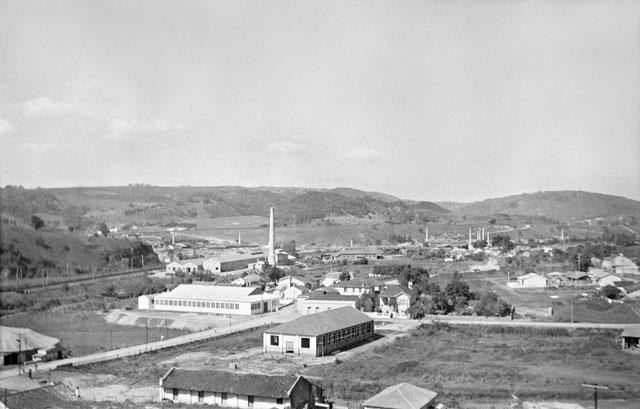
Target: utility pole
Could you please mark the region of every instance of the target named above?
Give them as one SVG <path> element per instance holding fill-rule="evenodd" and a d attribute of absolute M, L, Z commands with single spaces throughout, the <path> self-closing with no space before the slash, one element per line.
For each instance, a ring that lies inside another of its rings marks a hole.
<path fill-rule="evenodd" d="M 582 387 L 589 388 L 593 388 L 594 396 L 594 405 L 595 409 L 599 408 L 598 407 L 598 397 L 597 393 L 598 389 L 606 390 L 610 389 L 606 386 L 603 386 L 595 384 L 582 384 Z"/>

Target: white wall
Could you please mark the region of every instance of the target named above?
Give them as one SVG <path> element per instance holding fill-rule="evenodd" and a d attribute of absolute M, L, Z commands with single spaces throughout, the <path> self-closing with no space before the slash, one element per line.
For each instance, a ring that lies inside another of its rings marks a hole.
<path fill-rule="evenodd" d="M 235 408 L 249 408 L 248 395 L 240 395 L 228 393 L 225 401 L 223 402 L 221 392 L 216 393 L 205 391 L 203 403 L 209 405 L 216 405 Z M 289 405 L 289 400 L 285 397 L 282 404 L 278 404 L 276 398 L 254 396 L 254 403 L 252 407 L 255 409 L 267 409 L 274 408 L 283 409 Z M 198 391 L 184 390 L 180 389 L 176 403 L 198 404 Z M 161 388 L 162 398 L 173 401 L 173 388 Z"/>

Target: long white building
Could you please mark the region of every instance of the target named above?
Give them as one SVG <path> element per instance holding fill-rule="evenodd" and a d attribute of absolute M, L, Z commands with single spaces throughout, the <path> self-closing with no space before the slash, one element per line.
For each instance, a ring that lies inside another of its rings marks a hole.
<path fill-rule="evenodd" d="M 185 312 L 193 312 L 240 315 L 254 315 L 277 310 L 279 300 L 277 296 L 262 292 L 260 287 L 243 287 L 185 284 L 181 284 L 171 291 L 164 293 L 138 296 L 138 308 L 166 311 Z"/>

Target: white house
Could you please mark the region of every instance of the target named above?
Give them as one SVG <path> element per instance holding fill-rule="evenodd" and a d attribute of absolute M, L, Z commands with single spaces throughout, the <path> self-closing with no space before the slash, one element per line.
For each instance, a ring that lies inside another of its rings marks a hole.
<path fill-rule="evenodd" d="M 324 401 L 322 388 L 310 382 L 302 376 L 290 375 L 271 375 L 229 372 L 209 370 L 186 370 L 173 368 L 159 380 L 159 388 L 160 400 L 168 400 L 174 403 L 201 405 L 205 404 L 228 408 L 279 409 L 300 409 L 312 407 L 314 403 Z"/>
<path fill-rule="evenodd" d="M 138 308 L 167 311 L 186 312 L 194 312 L 239 315 L 254 315 L 277 310 L 279 304 L 278 297 L 268 293 L 263 293 L 259 287 L 244 287 L 189 284 L 181 284 L 171 291 L 152 295 L 143 295 L 138 298 Z"/>
<path fill-rule="evenodd" d="M 321 285 L 325 287 L 329 287 L 335 284 L 335 283 L 339 281 L 339 278 L 342 273 L 340 272 L 330 272 L 325 274 L 323 281 L 322 280 Z"/>
<path fill-rule="evenodd" d="M 509 282 L 508 286 L 512 288 L 546 288 L 547 284 L 547 279 L 540 275 L 533 273 L 529 273 L 516 278 L 516 282 Z"/>
<path fill-rule="evenodd" d="M 303 286 L 299 285 L 296 285 L 288 287 L 281 292 L 282 296 L 285 300 L 293 300 L 311 291 L 307 288 Z"/>
<path fill-rule="evenodd" d="M 596 285 L 600 287 L 605 287 L 609 285 L 611 285 L 615 286 L 615 282 L 624 280 L 622 278 L 616 275 L 612 274 L 606 274 L 605 276 L 601 277 L 596 281 Z"/>
<path fill-rule="evenodd" d="M 406 311 L 410 308 L 413 291 L 406 287 L 399 285 L 386 285 L 379 294 L 380 306 L 381 310 L 391 313 L 393 312 L 401 314 L 406 314 Z"/>
<path fill-rule="evenodd" d="M 340 294 L 345 295 L 361 295 L 370 292 L 380 292 L 381 287 L 381 283 L 374 280 L 363 278 L 354 278 L 347 281 L 341 281 L 332 286 L 337 289 Z"/>
<path fill-rule="evenodd" d="M 349 307 L 356 308 L 357 296 L 351 296 L 341 295 L 336 292 L 329 292 L 314 290 L 307 296 L 300 297 L 296 299 L 296 309 L 304 315 L 307 315 L 348 306 Z"/>

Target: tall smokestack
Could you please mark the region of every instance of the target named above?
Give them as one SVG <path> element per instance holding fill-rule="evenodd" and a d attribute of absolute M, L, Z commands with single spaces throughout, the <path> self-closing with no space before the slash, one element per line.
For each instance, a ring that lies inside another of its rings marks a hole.
<path fill-rule="evenodd" d="M 469 228 L 468 245 L 468 249 L 471 249 L 472 247 L 472 233 L 471 228 Z"/>
<path fill-rule="evenodd" d="M 272 266 L 276 266 L 275 247 L 275 240 L 274 217 L 274 211 L 273 207 L 270 207 L 270 219 L 269 242 L 268 259 L 268 263 Z"/>
<path fill-rule="evenodd" d="M 428 227 L 426 227 L 425 230 L 425 242 L 428 242 L 429 238 L 429 234 Z"/>

